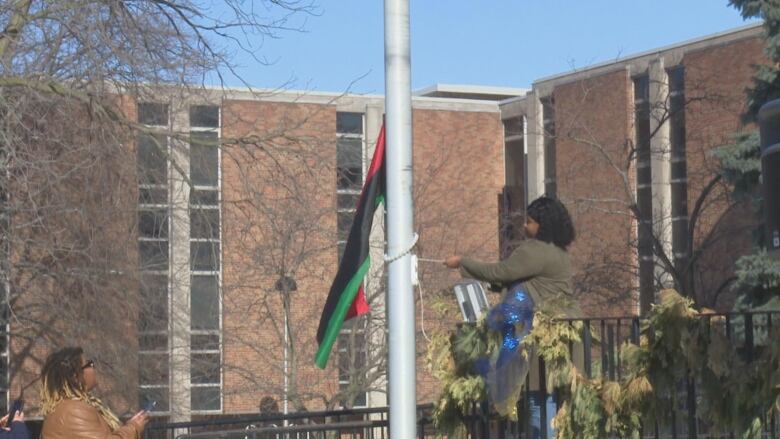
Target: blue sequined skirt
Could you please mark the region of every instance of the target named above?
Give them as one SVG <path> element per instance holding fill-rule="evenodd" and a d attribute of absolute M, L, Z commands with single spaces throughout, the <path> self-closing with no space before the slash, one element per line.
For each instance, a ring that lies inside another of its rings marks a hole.
<path fill-rule="evenodd" d="M 498 412 L 504 415 L 516 415 L 514 407 L 522 389 L 529 367 L 529 359 L 522 346 L 522 342 L 532 329 L 535 303 L 522 282 L 516 282 L 510 286 L 502 301 L 493 307 L 486 318 L 486 323 L 490 329 L 501 334 L 501 345 L 498 351 L 478 360 L 475 365 L 477 370 L 484 378 L 490 400 Z"/>

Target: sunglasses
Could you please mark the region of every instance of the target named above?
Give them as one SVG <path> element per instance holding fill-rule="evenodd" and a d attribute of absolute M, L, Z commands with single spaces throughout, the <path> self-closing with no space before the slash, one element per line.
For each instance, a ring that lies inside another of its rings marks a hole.
<path fill-rule="evenodd" d="M 95 361 L 90 359 L 80 368 L 83 370 L 96 367 L 95 366 Z"/>

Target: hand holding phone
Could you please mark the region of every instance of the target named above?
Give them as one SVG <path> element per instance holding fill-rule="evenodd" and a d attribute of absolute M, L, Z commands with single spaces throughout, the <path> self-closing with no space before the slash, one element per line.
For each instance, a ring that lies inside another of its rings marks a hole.
<path fill-rule="evenodd" d="M 156 406 L 158 402 L 153 400 L 148 402 L 142 407 L 142 411 L 148 412 L 152 412 Z"/>
<path fill-rule="evenodd" d="M 150 418 L 150 412 L 147 410 L 153 409 L 157 402 L 152 401 L 144 405 L 143 409 L 134 415 L 131 419 L 127 421 L 127 424 L 135 427 L 137 431 L 143 431 Z"/>
<path fill-rule="evenodd" d="M 13 401 L 11 408 L 9 412 L 7 424 L 9 427 L 11 423 L 12 423 L 17 412 L 19 412 L 23 411 L 24 405 L 24 401 L 21 399 L 17 399 Z"/>

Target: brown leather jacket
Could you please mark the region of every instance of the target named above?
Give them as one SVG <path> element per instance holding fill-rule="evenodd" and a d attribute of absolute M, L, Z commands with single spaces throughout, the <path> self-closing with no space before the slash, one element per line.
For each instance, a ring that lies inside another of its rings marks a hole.
<path fill-rule="evenodd" d="M 113 431 L 95 408 L 80 400 L 64 400 L 58 404 L 53 411 L 45 417 L 42 429 L 41 439 L 139 439 L 140 431 L 132 424 L 126 424 Z"/>

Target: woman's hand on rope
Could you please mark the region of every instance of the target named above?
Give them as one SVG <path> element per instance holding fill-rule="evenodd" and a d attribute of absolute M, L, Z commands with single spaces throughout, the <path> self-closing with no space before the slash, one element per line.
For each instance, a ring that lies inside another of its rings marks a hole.
<path fill-rule="evenodd" d="M 460 267 L 461 263 L 461 256 L 460 256 L 454 255 L 456 256 L 451 256 L 445 259 L 444 261 L 444 265 L 449 268 L 454 269 L 456 269 Z"/>

